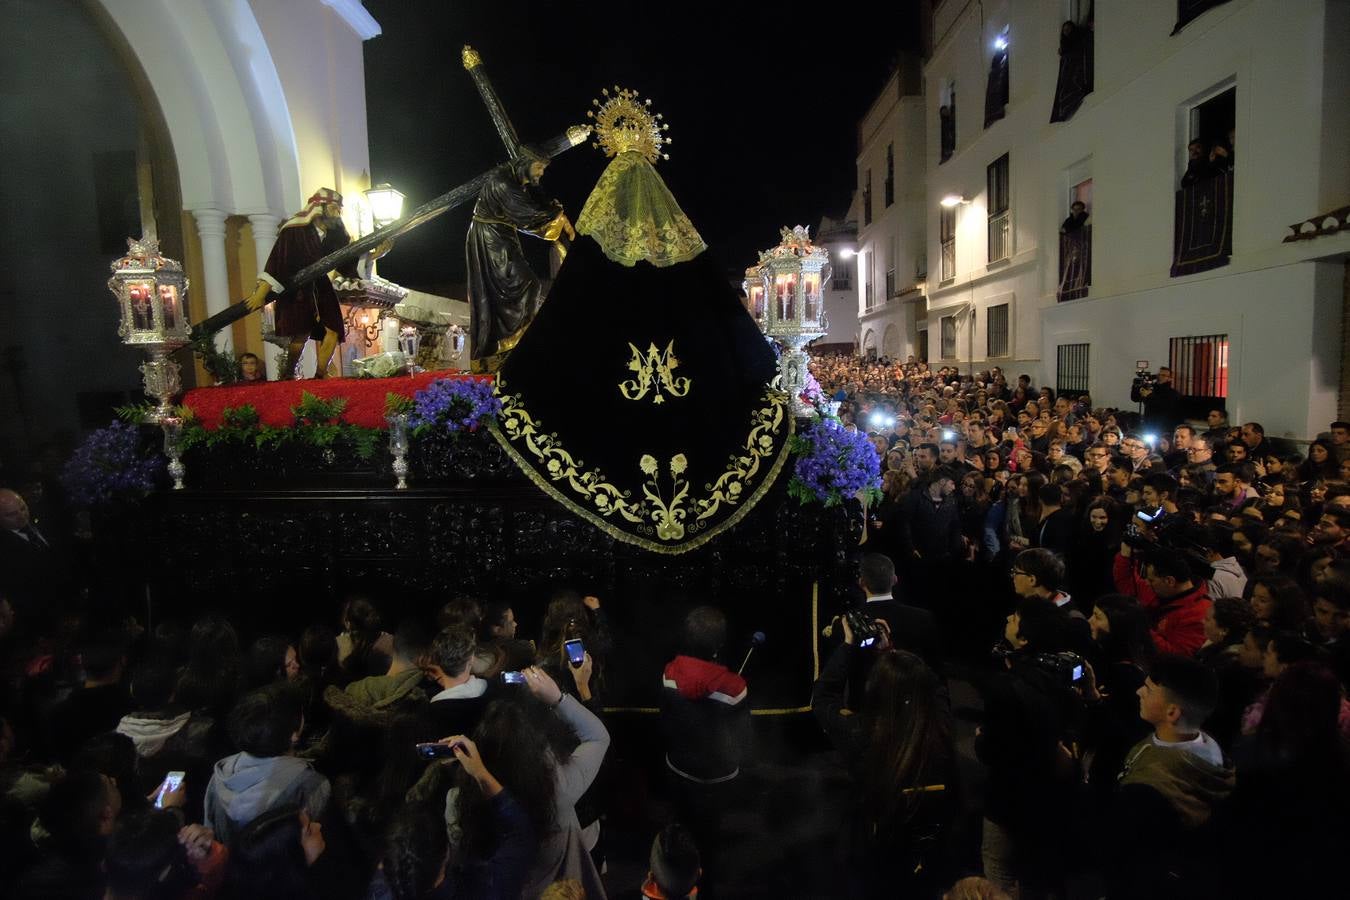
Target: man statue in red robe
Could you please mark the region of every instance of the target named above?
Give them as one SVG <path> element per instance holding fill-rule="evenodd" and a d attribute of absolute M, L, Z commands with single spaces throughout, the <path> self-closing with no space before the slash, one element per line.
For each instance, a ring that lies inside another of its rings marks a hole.
<path fill-rule="evenodd" d="M 342 195 L 334 190 L 321 187 L 309 200 L 306 208 L 283 224 L 253 293 L 246 301 L 250 310 L 259 310 L 271 296 L 275 296 L 275 332 L 289 338 L 289 351 L 281 377 L 290 378 L 308 339 L 318 340 L 315 378 L 327 377 L 329 364 L 345 330 L 342 313 L 335 290 L 326 276 L 296 287 L 291 281 L 300 270 L 348 244 L 351 240 L 341 219 Z M 357 277 L 356 264 L 354 260 L 338 269 L 343 275 Z"/>

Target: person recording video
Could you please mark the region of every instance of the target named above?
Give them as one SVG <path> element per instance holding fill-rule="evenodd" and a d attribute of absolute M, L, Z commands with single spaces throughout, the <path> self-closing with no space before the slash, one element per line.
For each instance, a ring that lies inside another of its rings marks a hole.
<path fill-rule="evenodd" d="M 1131 401 L 1143 405 L 1142 423 L 1148 431 L 1167 432 L 1184 419 L 1181 410 L 1181 396 L 1172 383 L 1172 370 L 1168 367 L 1164 366 L 1159 368 L 1155 379 L 1148 378 L 1146 372 L 1142 372 L 1135 378 L 1131 391 Z"/>

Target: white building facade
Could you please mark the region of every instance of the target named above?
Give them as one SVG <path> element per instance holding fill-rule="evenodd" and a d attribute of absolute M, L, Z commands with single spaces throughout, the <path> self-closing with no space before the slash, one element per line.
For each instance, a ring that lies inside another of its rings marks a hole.
<path fill-rule="evenodd" d="M 848 212 L 842 220 L 824 216 L 814 232 L 814 242 L 826 249 L 829 255 L 831 275 L 824 289 L 824 306 L 829 326 L 829 331 L 812 345 L 816 351 L 853 354 L 858 346 L 858 306 L 859 286 L 857 276 L 857 221 L 859 201 L 856 192 Z"/>
<path fill-rule="evenodd" d="M 1261 420 L 1271 435 L 1310 437 L 1335 418 L 1342 381 L 1342 318 L 1350 237 L 1345 231 L 1288 243 L 1290 226 L 1349 203 L 1350 67 L 1335 40 L 1350 33 L 1350 4 L 1333 0 L 1228 0 L 1172 33 L 1178 5 L 1168 0 L 1101 5 L 1095 18 L 1090 0 L 945 1 L 932 11 L 932 53 L 924 67 L 922 117 L 892 79 L 862 124 L 859 189 L 872 171 L 873 221 L 860 220 L 860 349 L 883 355 L 925 355 L 931 364 L 977 371 L 993 366 L 1072 393 L 1090 392 L 1098 405 L 1126 406 L 1137 362 L 1172 366 L 1195 408 L 1221 402 L 1232 421 Z M 1173 276 L 1179 186 L 1191 138 L 1226 134 L 1232 128 L 1231 252 L 1225 265 Z M 1059 76 L 1061 27 L 1073 20 L 1093 41 L 1092 90 L 1066 122 L 1050 123 Z M 1090 277 L 1066 280 L 1061 269 L 1061 226 L 1075 198 L 1088 206 Z M 986 91 L 1001 52 L 1007 52 L 1006 105 L 986 123 Z M 887 146 L 895 144 L 896 204 L 881 203 Z M 898 290 L 917 282 L 916 299 L 890 298 L 885 286 L 893 265 Z M 924 236 L 909 239 L 911 186 Z M 914 258 L 927 258 L 927 279 L 911 278 Z M 954 141 L 941 125 L 944 108 L 954 111 Z M 910 160 L 922 158 L 925 177 L 910 177 Z"/>
<path fill-rule="evenodd" d="M 859 225 L 857 263 L 859 352 L 865 356 L 903 360 L 920 352 L 917 322 L 923 318 L 923 295 L 920 287 L 925 277 L 924 101 L 918 64 L 911 62 L 898 67 L 860 124 L 858 170 Z"/>

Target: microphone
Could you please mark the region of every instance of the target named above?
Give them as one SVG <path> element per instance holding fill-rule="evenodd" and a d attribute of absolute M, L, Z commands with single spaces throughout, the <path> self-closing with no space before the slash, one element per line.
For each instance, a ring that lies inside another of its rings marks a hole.
<path fill-rule="evenodd" d="M 740 667 L 737 671 L 738 675 L 742 674 L 755 648 L 763 645 L 766 640 L 766 636 L 764 632 L 760 631 L 755 631 L 751 638 L 751 644 L 746 654 Z"/>

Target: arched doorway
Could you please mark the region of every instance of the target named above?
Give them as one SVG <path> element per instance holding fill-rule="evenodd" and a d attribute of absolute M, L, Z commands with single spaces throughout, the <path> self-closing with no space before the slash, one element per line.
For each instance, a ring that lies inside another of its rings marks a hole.
<path fill-rule="evenodd" d="M 888 324 L 885 329 L 882 342 L 882 356 L 893 360 L 898 358 L 900 354 L 900 333 L 898 327 L 894 324 Z"/>
<path fill-rule="evenodd" d="M 26 24 L 11 33 L 0 71 L 8 88 L 0 121 L 0 144 L 5 147 L 6 177 L 0 184 L 0 229 L 17 238 L 0 242 L 0 269 L 20 276 L 0 284 L 0 310 L 8 327 L 0 340 L 0 445 L 6 464 L 24 465 L 52 446 L 58 459 L 82 431 L 109 424 L 114 406 L 142 400 L 138 367 L 143 354 L 123 346 L 117 338 L 118 314 L 106 286 L 110 262 L 126 252 L 125 238 L 141 236 L 143 222 L 158 221 L 160 242 L 166 254 L 182 259 L 181 206 L 175 157 L 152 96 L 147 104 L 143 81 L 125 47 L 94 5 L 13 0 L 10 11 Z"/>
<path fill-rule="evenodd" d="M 876 334 L 874 329 L 869 328 L 864 333 L 862 344 L 862 357 L 875 359 L 877 355 L 877 343 Z"/>

